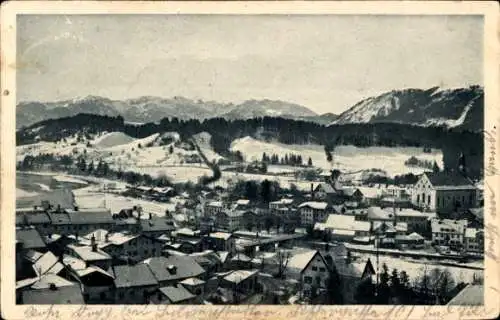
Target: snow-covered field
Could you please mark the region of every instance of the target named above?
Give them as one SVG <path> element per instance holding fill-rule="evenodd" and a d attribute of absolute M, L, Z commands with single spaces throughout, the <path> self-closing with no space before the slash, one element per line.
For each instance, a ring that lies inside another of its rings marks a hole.
<path fill-rule="evenodd" d="M 425 267 L 428 273 L 435 268 L 444 269 L 448 269 L 451 273 L 456 283 L 461 282 L 472 282 L 474 274 L 483 276 L 484 272 L 485 271 L 451 266 L 434 265 L 429 263 L 426 264 L 424 260 L 420 261 L 413 260 L 406 258 L 397 258 L 383 255 L 379 255 L 379 262 L 380 270 L 383 263 L 386 263 L 391 273 L 394 268 L 400 271 L 406 271 L 409 276 L 411 281 L 424 273 Z M 369 257 L 373 264 L 376 260 L 376 256 L 367 254 L 356 254 L 356 256 L 360 255 L 360 257 L 352 263 L 362 273 L 366 263 L 366 262 Z"/>
<path fill-rule="evenodd" d="M 63 182 L 67 182 L 79 184 L 84 184 L 84 185 L 88 184 L 87 182 L 82 180 L 78 179 L 65 175 L 56 175 L 53 177 L 56 181 Z"/>
<path fill-rule="evenodd" d="M 219 159 L 223 159 L 223 157 L 218 154 L 219 153 L 214 152 L 210 144 L 211 139 L 211 135 L 209 133 L 205 132 L 201 132 L 193 136 L 193 138 L 199 147 L 201 151 L 202 151 L 209 161 L 218 161 Z"/>
<path fill-rule="evenodd" d="M 160 216 L 164 216 L 166 210 L 173 212 L 175 209 L 175 203 L 158 203 L 135 198 L 127 197 L 101 192 L 98 190 L 97 186 L 93 185 L 82 189 L 74 190 L 75 203 L 81 208 L 107 208 L 113 213 L 117 213 L 122 209 L 131 208 L 134 206 L 141 206 L 145 215 L 142 217 L 147 218 L 147 214 L 151 212 L 153 215 Z"/>
<path fill-rule="evenodd" d="M 425 160 L 436 161 L 441 168 L 443 167 L 443 153 L 439 150 L 434 150 L 430 153 L 424 153 L 422 148 L 410 147 L 375 147 L 361 148 L 349 145 L 347 146 L 338 146 L 333 153 L 333 165 L 326 161 L 324 146 L 320 145 L 289 145 L 278 143 L 270 143 L 257 140 L 250 137 L 246 137 L 232 141 L 230 151 L 241 151 L 247 161 L 256 160 L 260 160 L 264 151 L 267 155 L 277 154 L 281 157 L 291 153 L 300 154 L 305 162 L 310 156 L 314 166 L 324 169 L 330 169 L 333 167 L 347 172 L 364 170 L 374 168 L 382 169 L 390 176 L 411 172 L 415 174 L 422 173 L 425 169 L 405 166 L 404 162 L 412 156 Z"/>
<path fill-rule="evenodd" d="M 16 188 L 16 198 L 19 198 L 30 197 L 38 195 L 39 194 L 35 192 L 31 192 L 18 188 Z"/>

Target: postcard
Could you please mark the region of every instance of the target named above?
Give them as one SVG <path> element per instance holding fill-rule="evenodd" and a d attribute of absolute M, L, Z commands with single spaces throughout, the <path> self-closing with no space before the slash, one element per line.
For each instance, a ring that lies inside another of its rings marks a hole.
<path fill-rule="evenodd" d="M 496 2 L 354 2 L 65 2 L 11 1 L 1 5 L 1 128 L 1 313 L 5 319 L 411 319 L 486 319 L 498 317 L 500 308 L 499 257 L 499 129 L 499 8 Z"/>

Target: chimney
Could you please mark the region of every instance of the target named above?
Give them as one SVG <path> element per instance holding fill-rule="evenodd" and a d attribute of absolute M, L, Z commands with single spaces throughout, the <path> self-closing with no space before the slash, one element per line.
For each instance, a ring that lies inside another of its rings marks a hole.
<path fill-rule="evenodd" d="M 314 191 L 313 184 L 312 182 L 310 186 L 311 198 L 314 198 Z"/>
<path fill-rule="evenodd" d="M 173 265 L 168 265 L 167 268 L 168 272 L 173 275 L 177 274 L 176 273 L 177 267 Z"/>
<path fill-rule="evenodd" d="M 61 212 L 61 207 L 59 203 L 57 206 L 57 212 Z"/>
<path fill-rule="evenodd" d="M 34 205 L 34 210 L 37 210 L 38 208 L 38 206 L 36 205 Z"/>
<path fill-rule="evenodd" d="M 78 211 L 79 209 L 79 207 L 75 205 L 74 207 L 74 211 Z"/>
<path fill-rule="evenodd" d="M 152 215 L 150 211 L 149 216 L 149 220 L 153 219 L 152 218 Z"/>
<path fill-rule="evenodd" d="M 51 283 L 50 282 L 49 287 L 51 291 L 56 291 L 57 290 L 57 286 L 53 283 Z"/>
<path fill-rule="evenodd" d="M 96 240 L 94 234 L 92 234 L 91 241 L 91 243 L 92 251 L 95 252 L 97 251 L 97 247 Z"/>

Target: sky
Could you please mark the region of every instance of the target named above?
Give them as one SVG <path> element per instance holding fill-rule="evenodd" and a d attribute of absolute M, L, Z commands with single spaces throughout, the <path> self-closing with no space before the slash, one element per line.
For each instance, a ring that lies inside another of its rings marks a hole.
<path fill-rule="evenodd" d="M 186 98 L 238 103 L 251 99 L 265 99 L 282 100 L 301 104 L 320 114 L 328 112 L 339 113 L 365 98 L 395 89 L 440 87 L 451 88 L 482 84 L 483 30 L 481 16 L 454 16 L 294 15 L 77 15 L 26 15 L 17 17 L 17 101 L 54 101 L 94 95 L 117 99 L 151 96 L 169 97 L 182 96 Z"/>

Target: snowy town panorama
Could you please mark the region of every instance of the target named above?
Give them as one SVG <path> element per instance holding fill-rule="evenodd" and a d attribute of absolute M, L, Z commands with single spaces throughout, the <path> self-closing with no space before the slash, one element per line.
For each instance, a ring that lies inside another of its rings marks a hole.
<path fill-rule="evenodd" d="M 475 64 L 462 73 L 471 56 L 480 57 L 482 19 L 465 16 L 460 18 L 408 17 L 399 29 L 390 18 L 317 17 L 310 20 L 300 18 L 244 17 L 194 17 L 142 20 L 133 16 L 98 19 L 75 16 L 20 17 L 18 47 L 24 60 L 36 53 L 44 70 L 20 70 L 16 116 L 16 181 L 15 246 L 16 304 L 37 304 L 344 305 L 484 305 L 484 145 L 483 141 L 484 93 L 480 70 L 475 78 Z M 32 45 L 57 29 L 85 37 L 85 41 L 70 37 L 58 39 L 58 45 Z M 164 60 L 140 76 L 127 72 L 147 60 L 156 61 L 158 53 L 177 56 Z M 365 55 L 357 38 L 385 42 Z M 220 46 L 224 49 L 207 58 L 184 54 L 187 47 L 208 54 Z M 276 34 L 286 23 L 295 36 L 288 40 Z M 327 35 L 341 29 L 354 36 L 349 40 Z M 417 68 L 422 77 L 406 67 L 409 61 L 426 61 Z M 105 44 L 108 52 L 121 52 L 111 59 L 96 49 Z M 249 30 L 262 34 L 262 38 L 242 41 Z M 63 45 L 65 58 L 53 64 Z M 171 52 L 156 49 L 176 43 Z M 441 52 L 453 50 L 453 62 Z M 425 41 L 438 33 L 440 41 Z M 433 24 L 429 34 L 421 25 Z M 267 21 L 265 32 L 258 20 Z M 121 82 L 130 77 L 135 85 Z M 137 32 L 144 36 L 123 36 Z"/>

